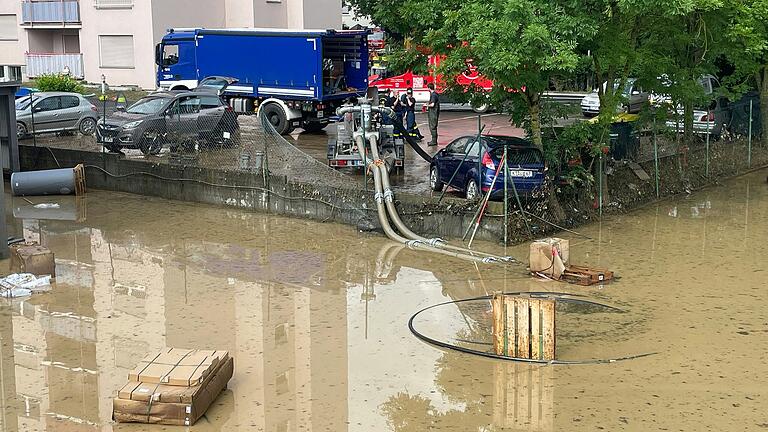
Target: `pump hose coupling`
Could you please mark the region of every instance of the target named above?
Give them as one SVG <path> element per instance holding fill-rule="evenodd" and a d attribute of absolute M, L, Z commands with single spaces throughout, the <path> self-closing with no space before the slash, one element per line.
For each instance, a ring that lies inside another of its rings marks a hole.
<path fill-rule="evenodd" d="M 391 189 L 387 189 L 384 191 L 383 198 L 387 201 L 392 202 L 393 200 L 394 195 L 392 190 Z"/>
<path fill-rule="evenodd" d="M 447 242 L 444 240 L 440 238 L 433 238 L 428 241 L 430 246 L 436 247 Z"/>
<path fill-rule="evenodd" d="M 383 203 L 383 194 L 380 192 L 376 192 L 374 196 L 375 201 L 378 203 Z"/>
<path fill-rule="evenodd" d="M 496 258 L 490 257 L 486 257 L 482 259 L 482 262 L 486 264 L 492 264 L 498 261 Z"/>
<path fill-rule="evenodd" d="M 418 240 L 410 240 L 406 242 L 407 247 L 410 249 L 416 249 L 422 242 Z"/>

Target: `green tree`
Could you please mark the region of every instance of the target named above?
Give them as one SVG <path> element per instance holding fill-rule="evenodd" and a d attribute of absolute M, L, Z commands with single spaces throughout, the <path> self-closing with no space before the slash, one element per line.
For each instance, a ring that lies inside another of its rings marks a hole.
<path fill-rule="evenodd" d="M 732 86 L 737 93 L 742 93 L 750 89 L 753 85 L 757 87 L 760 97 L 760 107 L 763 145 L 768 145 L 768 0 L 731 0 L 727 8 L 730 12 L 727 39 L 730 45 L 725 54 L 734 65 L 736 70 Z"/>

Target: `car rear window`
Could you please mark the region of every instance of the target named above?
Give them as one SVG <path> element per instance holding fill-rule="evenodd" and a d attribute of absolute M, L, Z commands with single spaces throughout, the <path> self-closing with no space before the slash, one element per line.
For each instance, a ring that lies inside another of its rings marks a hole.
<path fill-rule="evenodd" d="M 508 150 L 508 164 L 513 165 L 520 165 L 543 164 L 543 158 L 541 152 L 535 148 L 530 148 L 510 147 Z M 493 150 L 493 154 L 495 158 L 500 159 L 503 155 L 504 150 L 503 147 L 498 147 Z"/>

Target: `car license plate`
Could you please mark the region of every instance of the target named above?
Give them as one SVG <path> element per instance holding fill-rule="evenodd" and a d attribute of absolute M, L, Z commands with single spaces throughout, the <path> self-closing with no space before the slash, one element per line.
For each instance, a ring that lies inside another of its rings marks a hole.
<path fill-rule="evenodd" d="M 322 111 L 318 111 L 317 114 L 317 118 L 323 118 L 324 116 L 324 112 Z"/>
<path fill-rule="evenodd" d="M 519 177 L 528 178 L 533 177 L 533 173 L 532 171 L 522 170 L 510 170 L 508 174 L 512 177 Z"/>
<path fill-rule="evenodd" d="M 112 137 L 102 137 L 102 141 L 106 143 L 110 143 L 114 142 L 114 138 Z"/>

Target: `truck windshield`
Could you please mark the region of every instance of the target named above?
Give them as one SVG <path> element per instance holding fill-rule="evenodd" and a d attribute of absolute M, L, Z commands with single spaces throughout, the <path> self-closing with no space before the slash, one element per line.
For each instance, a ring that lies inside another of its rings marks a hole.
<path fill-rule="evenodd" d="M 155 114 L 161 111 L 167 102 L 167 98 L 145 98 L 140 100 L 126 110 L 127 113 L 138 114 Z"/>

